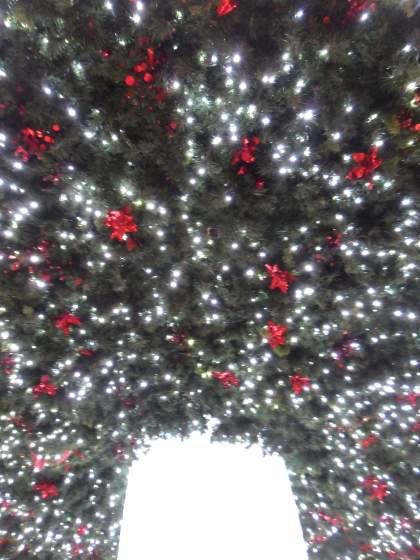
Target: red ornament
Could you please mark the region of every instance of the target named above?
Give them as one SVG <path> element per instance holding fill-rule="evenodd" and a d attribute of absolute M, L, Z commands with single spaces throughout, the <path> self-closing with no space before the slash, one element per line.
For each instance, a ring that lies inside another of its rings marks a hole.
<path fill-rule="evenodd" d="M 301 375 L 297 373 L 290 377 L 290 382 L 293 390 L 296 395 L 300 395 L 305 387 L 310 387 L 311 383 L 310 379 Z"/>
<path fill-rule="evenodd" d="M 55 320 L 55 326 L 59 329 L 63 331 L 66 336 L 70 334 L 70 326 L 75 325 L 81 325 L 81 319 L 71 313 L 65 312 Z"/>
<path fill-rule="evenodd" d="M 269 344 L 274 350 L 278 345 L 282 345 L 286 344 L 286 340 L 285 335 L 288 330 L 286 326 L 282 324 L 278 324 L 270 320 L 268 321 L 269 339 Z"/>
<path fill-rule="evenodd" d="M 39 383 L 33 387 L 32 391 L 35 396 L 38 396 L 44 394 L 50 396 L 55 396 L 58 390 L 58 388 L 53 384 L 49 383 L 49 375 L 43 375 L 40 379 Z"/>
<path fill-rule="evenodd" d="M 353 180 L 358 180 L 366 177 L 370 177 L 375 169 L 376 169 L 383 163 L 384 159 L 378 159 L 378 149 L 379 148 L 375 147 L 370 149 L 368 153 L 353 153 L 352 156 L 353 159 L 356 164 L 349 172 L 346 177 L 346 179 Z"/>
<path fill-rule="evenodd" d="M 46 482 L 41 482 L 43 483 L 37 483 L 34 487 L 36 491 L 40 493 L 42 499 L 47 499 L 53 497 L 57 497 L 59 494 L 57 487 L 55 484 Z"/>
<path fill-rule="evenodd" d="M 265 182 L 264 179 L 260 178 L 256 180 L 256 186 L 257 190 L 263 190 L 265 186 Z"/>
<path fill-rule="evenodd" d="M 220 381 L 225 388 L 226 388 L 232 385 L 239 386 L 239 381 L 234 373 L 229 371 L 225 371 L 221 372 L 217 371 L 212 372 L 213 379 L 214 378 Z"/>
<path fill-rule="evenodd" d="M 277 264 L 272 265 L 266 264 L 265 267 L 267 271 L 271 277 L 271 283 L 269 287 L 272 290 L 277 289 L 283 293 L 287 293 L 290 284 L 296 280 L 295 276 L 294 276 L 287 271 L 281 270 Z"/>
<path fill-rule="evenodd" d="M 366 449 L 368 448 L 379 441 L 379 439 L 378 437 L 374 435 L 371 435 L 361 440 L 361 444 L 364 449 Z"/>
<path fill-rule="evenodd" d="M 217 9 L 217 14 L 220 16 L 224 16 L 228 14 L 234 10 L 240 5 L 231 0 L 220 0 Z"/>
<path fill-rule="evenodd" d="M 362 486 L 365 489 L 370 493 L 370 500 L 376 500 L 381 501 L 389 494 L 388 485 L 387 483 L 380 481 L 377 477 L 373 476 L 369 476 L 363 481 Z"/>
<path fill-rule="evenodd" d="M 327 15 L 323 17 L 323 22 L 326 26 L 327 25 L 331 23 L 331 17 Z"/>
<path fill-rule="evenodd" d="M 146 72 L 143 77 L 143 80 L 147 83 L 152 83 L 154 79 L 152 74 L 148 72 Z"/>
<path fill-rule="evenodd" d="M 125 78 L 125 84 L 130 87 L 134 86 L 136 83 L 136 79 L 131 75 L 127 75 Z"/>
<path fill-rule="evenodd" d="M 134 241 L 126 237 L 128 233 L 132 233 L 138 231 L 138 226 L 134 223 L 134 219 L 131 213 L 131 208 L 127 206 L 119 210 L 110 210 L 108 213 L 106 218 L 103 223 L 113 230 L 110 236 L 111 239 L 116 239 L 120 241 L 126 241 L 128 249 L 131 250 L 137 245 L 133 246 Z"/>

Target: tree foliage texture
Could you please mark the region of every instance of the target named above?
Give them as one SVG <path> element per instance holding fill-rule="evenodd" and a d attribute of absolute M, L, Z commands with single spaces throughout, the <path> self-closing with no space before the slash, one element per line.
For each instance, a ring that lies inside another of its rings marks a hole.
<path fill-rule="evenodd" d="M 215 420 L 213 439 L 261 444 L 268 453 L 279 453 L 286 459 L 311 559 L 417 559 L 419 417 L 418 354 L 418 190 L 420 139 L 419 11 L 415 0 L 237 0 L 114 0 L 45 0 L 41 2 L 3 0 L 0 15 L 1 294 L 0 309 L 1 374 L 0 381 L 0 557 L 50 560 L 61 558 L 115 559 L 127 470 L 137 447 L 152 439 L 204 430 L 209 419 Z M 285 326 L 282 336 L 272 337 L 277 324 Z"/>

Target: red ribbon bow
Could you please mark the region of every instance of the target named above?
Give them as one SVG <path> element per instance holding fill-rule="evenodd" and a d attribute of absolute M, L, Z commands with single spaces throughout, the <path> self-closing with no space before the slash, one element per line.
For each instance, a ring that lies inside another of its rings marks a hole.
<path fill-rule="evenodd" d="M 370 493 L 370 499 L 373 500 L 377 499 L 378 501 L 382 501 L 389 493 L 388 484 L 379 480 L 376 476 L 369 476 L 363 481 L 362 486 L 365 489 Z"/>
<path fill-rule="evenodd" d="M 35 386 L 34 386 L 32 391 L 34 395 L 38 396 L 44 394 L 51 396 L 55 396 L 58 390 L 57 386 L 53 384 L 49 383 L 49 375 L 44 375 L 40 377 L 40 382 Z"/>
<path fill-rule="evenodd" d="M 349 8 L 345 16 L 345 19 L 352 19 L 356 17 L 356 16 L 364 11 L 369 10 L 373 13 L 376 9 L 376 2 L 371 0 L 348 0 Z"/>
<path fill-rule="evenodd" d="M 286 326 L 282 324 L 278 324 L 272 321 L 268 321 L 269 338 L 269 342 L 270 346 L 274 349 L 279 345 L 284 345 L 286 342 L 285 333 L 289 330 Z"/>
<path fill-rule="evenodd" d="M 212 372 L 213 378 L 214 378 L 220 381 L 225 388 L 226 388 L 232 385 L 239 386 L 239 381 L 234 373 L 229 371 L 225 371 L 221 372 L 217 371 Z"/>
<path fill-rule="evenodd" d="M 296 280 L 295 276 L 294 276 L 287 271 L 281 270 L 277 264 L 271 265 L 266 264 L 265 267 L 267 271 L 271 277 L 271 283 L 269 287 L 271 290 L 278 289 L 283 293 L 287 293 L 289 286 L 289 284 Z"/>
<path fill-rule="evenodd" d="M 217 14 L 220 16 L 224 16 L 228 14 L 234 10 L 240 5 L 231 0 L 220 0 L 219 4 L 217 8 Z"/>
<path fill-rule="evenodd" d="M 231 165 L 235 165 L 239 163 L 244 163 L 248 165 L 255 163 L 255 155 L 256 148 L 260 143 L 259 137 L 254 137 L 250 140 L 245 137 L 242 142 L 242 148 L 235 153 L 231 161 Z M 241 165 L 237 172 L 238 175 L 245 175 L 248 171 L 247 166 Z"/>
<path fill-rule="evenodd" d="M 301 375 L 297 373 L 290 377 L 290 382 L 293 390 L 296 395 L 300 395 L 305 387 L 310 387 L 311 383 L 310 379 Z"/>
<path fill-rule="evenodd" d="M 366 449 L 368 448 L 379 441 L 379 439 L 378 437 L 374 435 L 371 435 L 361 440 L 361 444 L 364 449 Z"/>
<path fill-rule="evenodd" d="M 134 223 L 134 219 L 131 214 L 132 210 L 129 206 L 126 206 L 120 210 L 110 210 L 108 213 L 106 218 L 103 223 L 113 230 L 110 236 L 111 239 L 116 239 L 119 241 L 126 241 L 128 249 L 131 250 L 136 247 L 136 242 L 129 237 L 127 239 L 126 237 L 128 233 L 133 233 L 138 231 L 138 226 Z"/>
<path fill-rule="evenodd" d="M 75 325 L 80 325 L 82 321 L 78 317 L 70 313 L 66 312 L 56 319 L 55 324 L 57 328 L 62 330 L 65 335 L 70 335 L 70 326 Z"/>
<path fill-rule="evenodd" d="M 42 499 L 47 499 L 51 497 L 57 497 L 59 494 L 57 487 L 55 484 L 46 482 L 41 482 L 43 483 L 37 483 L 34 487 L 36 491 L 40 493 Z"/>
<path fill-rule="evenodd" d="M 378 149 L 379 148 L 375 147 L 370 149 L 368 153 L 353 153 L 352 157 L 354 161 L 357 165 L 352 168 L 347 175 L 345 179 L 353 180 L 357 180 L 366 177 L 370 177 L 374 170 L 382 164 L 384 160 L 382 159 L 378 159 Z"/>

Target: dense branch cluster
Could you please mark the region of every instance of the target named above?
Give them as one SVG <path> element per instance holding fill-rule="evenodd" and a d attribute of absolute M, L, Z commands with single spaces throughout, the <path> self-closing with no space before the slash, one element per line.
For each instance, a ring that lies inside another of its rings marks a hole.
<path fill-rule="evenodd" d="M 211 418 L 214 440 L 260 443 L 267 453 L 280 453 L 287 462 L 311 560 L 413 560 L 419 556 L 415 527 L 419 520 L 419 378 L 418 291 L 419 265 L 418 186 L 420 146 L 420 80 L 418 72 L 419 11 L 412 1 L 328 0 L 170 0 L 45 0 L 35 3 L 7 0 L 0 14 L 0 236 L 0 434 L 0 557 L 45 560 L 76 558 L 115 560 L 128 465 L 147 440 L 205 430 Z"/>

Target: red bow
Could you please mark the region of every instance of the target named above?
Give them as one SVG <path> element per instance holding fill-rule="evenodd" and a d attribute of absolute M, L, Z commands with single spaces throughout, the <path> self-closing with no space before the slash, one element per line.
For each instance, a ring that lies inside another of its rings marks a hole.
<path fill-rule="evenodd" d="M 133 249 L 136 245 L 135 241 L 130 238 L 126 239 L 126 234 L 129 233 L 137 232 L 138 226 L 134 223 L 134 219 L 131 213 L 132 211 L 130 207 L 126 206 L 120 210 L 110 210 L 108 213 L 106 218 L 103 223 L 113 230 L 110 236 L 111 239 L 116 239 L 120 241 L 126 241 L 129 250 Z"/>
<path fill-rule="evenodd" d="M 57 487 L 55 484 L 46 482 L 41 482 L 43 483 L 38 483 L 34 486 L 35 490 L 39 492 L 42 498 L 43 499 L 47 499 L 51 497 L 57 497 L 59 494 Z"/>
<path fill-rule="evenodd" d="M 290 382 L 293 390 L 296 395 L 300 395 L 305 387 L 310 387 L 311 383 L 310 379 L 301 375 L 297 373 L 290 377 Z"/>
<path fill-rule="evenodd" d="M 40 381 L 36 386 L 34 386 L 32 391 L 34 395 L 38 396 L 42 394 L 45 394 L 51 396 L 55 396 L 58 390 L 58 388 L 54 385 L 50 383 L 49 382 L 49 377 L 48 375 L 45 375 L 41 376 Z"/>
<path fill-rule="evenodd" d="M 346 19 L 351 19 L 356 17 L 360 13 L 364 11 L 369 10 L 373 13 L 376 9 L 376 2 L 371 0 L 348 0 L 349 8 L 345 16 Z"/>
<path fill-rule="evenodd" d="M 375 147 L 370 149 L 368 153 L 353 153 L 352 156 L 357 165 L 352 168 L 347 175 L 346 178 L 350 180 L 357 180 L 365 177 L 369 177 L 373 172 L 377 168 L 383 163 L 384 159 L 378 159 L 378 149 L 379 148 Z"/>
<path fill-rule="evenodd" d="M 378 501 L 382 501 L 389 493 L 388 484 L 380 481 L 377 477 L 373 476 L 369 476 L 363 481 L 362 486 L 365 489 L 371 494 L 369 499 L 373 500 L 377 499 Z"/>
<path fill-rule="evenodd" d="M 332 234 L 325 237 L 325 239 L 330 247 L 335 248 L 339 247 L 341 245 L 342 239 L 342 234 L 337 232 L 335 229 L 332 229 Z"/>
<path fill-rule="evenodd" d="M 366 449 L 368 448 L 379 441 L 379 439 L 378 437 L 374 435 L 371 435 L 361 440 L 361 444 L 364 449 Z"/>
<path fill-rule="evenodd" d="M 279 345 L 284 345 L 286 342 L 285 334 L 289 329 L 284 325 L 276 323 L 272 321 L 268 321 L 269 338 L 269 342 L 270 346 L 274 349 Z"/>
<path fill-rule="evenodd" d="M 66 312 L 56 319 L 55 324 L 57 328 L 62 330 L 65 335 L 70 335 L 70 326 L 75 325 L 81 325 L 81 320 L 76 316 L 67 312 Z"/>
<path fill-rule="evenodd" d="M 242 162 L 248 165 L 255 162 L 255 155 L 256 148 L 260 143 L 259 137 L 255 137 L 250 140 L 246 137 L 242 142 L 242 148 L 235 153 L 231 161 L 231 164 L 234 165 Z M 243 175 L 247 173 L 248 169 L 242 164 L 237 173 L 239 175 Z"/>
<path fill-rule="evenodd" d="M 272 290 L 277 289 L 283 293 L 287 293 L 289 284 L 296 280 L 295 276 L 286 271 L 281 270 L 277 264 L 271 265 L 266 264 L 265 267 L 271 277 L 271 283 L 269 288 Z"/>
<path fill-rule="evenodd" d="M 224 16 L 228 14 L 237 8 L 239 4 L 236 3 L 231 0 L 220 0 L 219 4 L 217 8 L 217 14 L 220 16 Z"/>
<path fill-rule="evenodd" d="M 409 404 L 415 408 L 417 404 L 417 399 L 420 398 L 420 393 L 412 391 L 406 395 L 397 396 L 396 399 L 401 402 L 405 402 Z"/>
<path fill-rule="evenodd" d="M 239 381 L 234 373 L 229 371 L 225 371 L 221 372 L 217 371 L 212 372 L 213 378 L 214 378 L 220 381 L 225 388 L 229 387 L 231 385 L 239 386 Z"/>
<path fill-rule="evenodd" d="M 329 523 L 333 526 L 342 528 L 343 526 L 343 521 L 339 515 L 335 518 L 329 515 L 322 511 L 318 511 L 320 512 L 317 512 L 320 518 Z"/>

